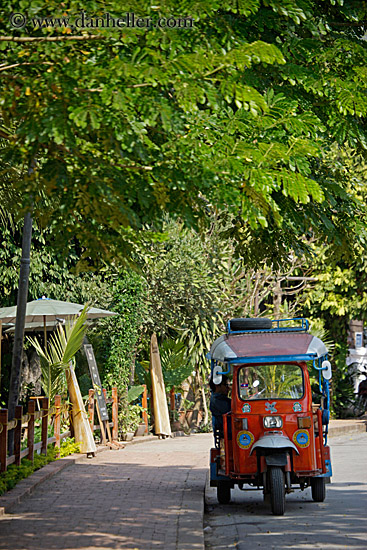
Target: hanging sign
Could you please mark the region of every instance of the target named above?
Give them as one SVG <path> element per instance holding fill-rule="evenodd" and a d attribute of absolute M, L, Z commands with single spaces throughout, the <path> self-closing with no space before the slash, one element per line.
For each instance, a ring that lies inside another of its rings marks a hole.
<path fill-rule="evenodd" d="M 101 421 L 109 421 L 107 407 L 100 379 L 99 373 L 94 354 L 93 348 L 91 344 L 84 344 L 84 348 L 88 363 L 90 373 L 97 403 L 100 413 Z"/>

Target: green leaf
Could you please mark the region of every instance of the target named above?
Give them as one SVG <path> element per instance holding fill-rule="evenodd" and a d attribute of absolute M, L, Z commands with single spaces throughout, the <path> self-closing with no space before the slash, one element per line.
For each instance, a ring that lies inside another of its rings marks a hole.
<path fill-rule="evenodd" d="M 133 386 L 128 389 L 128 393 L 127 398 L 128 403 L 133 403 L 143 392 L 145 388 L 141 385 L 139 386 Z"/>

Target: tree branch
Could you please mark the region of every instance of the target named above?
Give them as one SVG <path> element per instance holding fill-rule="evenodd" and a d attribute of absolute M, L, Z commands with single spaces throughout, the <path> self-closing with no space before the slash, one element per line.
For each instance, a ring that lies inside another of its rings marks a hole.
<path fill-rule="evenodd" d="M 12 65 L 4 66 L 0 66 L 0 71 L 4 71 L 15 67 L 27 65 L 38 65 L 43 64 L 50 65 L 54 65 L 53 63 L 49 62 L 27 62 L 25 63 L 17 63 Z"/>
<path fill-rule="evenodd" d="M 9 134 L 0 128 L 0 138 L 7 139 L 9 140 L 15 138 L 15 136 L 10 134 Z"/>
<path fill-rule="evenodd" d="M 82 92 L 102 92 L 103 90 L 103 88 L 74 88 L 75 91 Z M 135 88 L 151 86 L 154 85 L 151 83 L 138 83 L 140 84 L 127 85 L 124 87 L 129 88 Z M 116 90 L 112 92 L 116 94 L 118 91 Z"/>
<path fill-rule="evenodd" d="M 94 40 L 99 39 L 104 40 L 106 37 L 102 35 L 70 35 L 66 36 L 57 36 L 35 37 L 26 37 L 4 36 L 0 36 L 0 41 L 17 42 L 34 42 L 53 41 L 53 42 L 57 41 L 80 40 Z"/>

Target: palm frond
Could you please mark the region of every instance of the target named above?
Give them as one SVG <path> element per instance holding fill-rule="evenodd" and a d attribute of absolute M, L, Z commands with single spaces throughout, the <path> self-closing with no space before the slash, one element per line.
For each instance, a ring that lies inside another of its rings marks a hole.
<path fill-rule="evenodd" d="M 81 346 L 86 332 L 87 307 L 86 305 L 80 315 L 72 320 L 64 326 L 59 325 L 56 333 L 52 335 L 49 342 L 46 351 L 37 339 L 27 338 L 34 347 L 40 358 L 42 377 L 42 386 L 47 396 L 51 401 L 57 393 L 62 393 L 66 388 L 66 383 L 65 370 L 69 368 L 70 363 Z"/>

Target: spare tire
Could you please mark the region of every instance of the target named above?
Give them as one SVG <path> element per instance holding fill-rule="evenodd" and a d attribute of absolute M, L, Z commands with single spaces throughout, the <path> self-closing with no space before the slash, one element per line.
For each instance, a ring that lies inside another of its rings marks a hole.
<path fill-rule="evenodd" d="M 230 320 L 230 331 L 254 330 L 271 329 L 272 327 L 272 323 L 271 319 L 265 318 L 236 318 Z"/>

